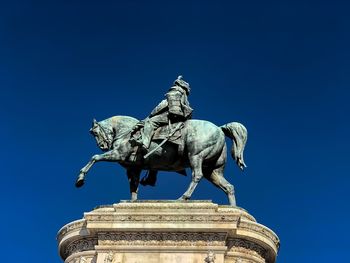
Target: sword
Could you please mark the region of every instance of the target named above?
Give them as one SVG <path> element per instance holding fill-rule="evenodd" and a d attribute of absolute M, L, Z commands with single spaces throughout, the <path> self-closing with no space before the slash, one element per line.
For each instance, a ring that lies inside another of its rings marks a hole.
<path fill-rule="evenodd" d="M 179 122 L 179 124 L 170 132 L 169 133 L 168 137 L 166 138 L 152 150 L 144 156 L 144 159 L 148 158 L 151 155 L 163 145 L 168 141 L 171 137 L 181 126 L 182 124 L 183 126 L 183 122 Z"/>

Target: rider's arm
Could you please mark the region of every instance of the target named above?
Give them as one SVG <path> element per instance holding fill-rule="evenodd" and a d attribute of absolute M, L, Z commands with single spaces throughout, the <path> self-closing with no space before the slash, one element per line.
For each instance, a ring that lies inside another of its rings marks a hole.
<path fill-rule="evenodd" d="M 150 117 L 151 117 L 163 112 L 166 108 L 168 105 L 168 103 L 166 99 L 165 99 L 161 101 L 152 111 L 149 116 Z"/>

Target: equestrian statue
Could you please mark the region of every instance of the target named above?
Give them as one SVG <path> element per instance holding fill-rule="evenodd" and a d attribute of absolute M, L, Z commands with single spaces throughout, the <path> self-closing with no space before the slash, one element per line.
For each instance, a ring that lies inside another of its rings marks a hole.
<path fill-rule="evenodd" d="M 223 174 L 227 156 L 225 136 L 229 137 L 232 141 L 231 155 L 242 171 L 246 166 L 243 157 L 243 153 L 247 139 L 247 130 L 243 125 L 237 122 L 232 122 L 219 127 L 209 121 L 192 119 L 192 109 L 189 104 L 188 97 L 190 90 L 190 86 L 180 75 L 165 95 L 165 97 L 146 119 L 140 121 L 130 116 L 115 116 L 98 122 L 94 119 L 90 132 L 94 136 L 98 146 L 104 153 L 93 156 L 86 166 L 82 167 L 75 186 L 80 187 L 84 184 L 85 176 L 94 163 L 101 161 L 117 162 L 126 169 L 130 186 L 131 200 L 137 200 L 139 184 L 155 186 L 158 171 L 171 171 L 186 175 L 185 168 L 192 168 L 192 179 L 186 191 L 178 200 L 186 200 L 190 199 L 197 185 L 203 177 L 225 192 L 231 206 L 236 206 L 234 187 L 225 179 Z M 142 170 L 148 171 L 146 176 L 140 179 Z"/>

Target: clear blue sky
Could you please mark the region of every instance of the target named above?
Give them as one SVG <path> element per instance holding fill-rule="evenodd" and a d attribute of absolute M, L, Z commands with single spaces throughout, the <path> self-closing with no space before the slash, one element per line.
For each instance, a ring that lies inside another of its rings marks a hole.
<path fill-rule="evenodd" d="M 248 169 L 242 174 L 230 158 L 226 170 L 226 178 L 235 185 L 238 205 L 246 209 L 262 223 L 274 230 L 282 241 L 277 263 L 344 262 L 348 256 L 349 242 L 349 143 L 350 29 L 349 4 L 345 1 L 99 1 L 0 1 L 0 104 L 2 121 L 0 130 L 1 146 L 1 234 L 2 262 L 60 262 L 55 237 L 60 227 L 73 220 L 81 218 L 84 212 L 102 204 L 110 204 L 129 198 L 128 185 L 124 171 L 118 164 L 99 163 L 91 171 L 83 188 L 75 189 L 74 183 L 79 170 L 92 155 L 100 152 L 88 131 L 93 117 L 100 120 L 116 115 L 128 115 L 143 119 L 161 99 L 177 75 L 182 74 L 192 87 L 190 102 L 194 110 L 194 118 L 209 120 L 220 125 L 237 120 L 247 127 L 249 135 L 245 156 Z M 140 187 L 139 199 L 176 199 L 185 191 L 190 179 L 171 173 L 160 173 L 157 188 Z M 210 199 L 220 204 L 227 204 L 225 194 L 203 180 L 195 191 L 193 199 Z"/>

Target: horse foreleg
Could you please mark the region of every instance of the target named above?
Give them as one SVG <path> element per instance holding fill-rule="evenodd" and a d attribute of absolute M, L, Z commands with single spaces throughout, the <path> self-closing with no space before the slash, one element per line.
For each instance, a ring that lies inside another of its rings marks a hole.
<path fill-rule="evenodd" d="M 84 182 L 85 176 L 89 170 L 93 165 L 96 161 L 92 158 L 91 159 L 88 163 L 87 165 L 86 165 L 81 169 L 76 182 L 75 185 L 76 187 L 80 187 L 83 186 Z"/>
<path fill-rule="evenodd" d="M 131 200 L 133 201 L 137 200 L 138 187 L 139 185 L 141 169 L 137 168 L 130 168 L 128 169 L 127 170 L 127 174 L 130 186 Z"/>
<path fill-rule="evenodd" d="M 112 150 L 105 153 L 98 155 L 94 155 L 88 163 L 81 169 L 76 182 L 75 184 L 77 188 L 83 186 L 86 174 L 87 174 L 90 169 L 96 162 L 103 161 L 118 161 L 119 156 L 117 152 L 113 150 Z"/>
<path fill-rule="evenodd" d="M 190 160 L 192 171 L 192 179 L 190 184 L 188 188 L 184 194 L 178 199 L 181 200 L 189 200 L 191 197 L 200 180 L 201 180 L 203 176 L 202 169 L 202 159 L 198 157 L 192 157 Z"/>

